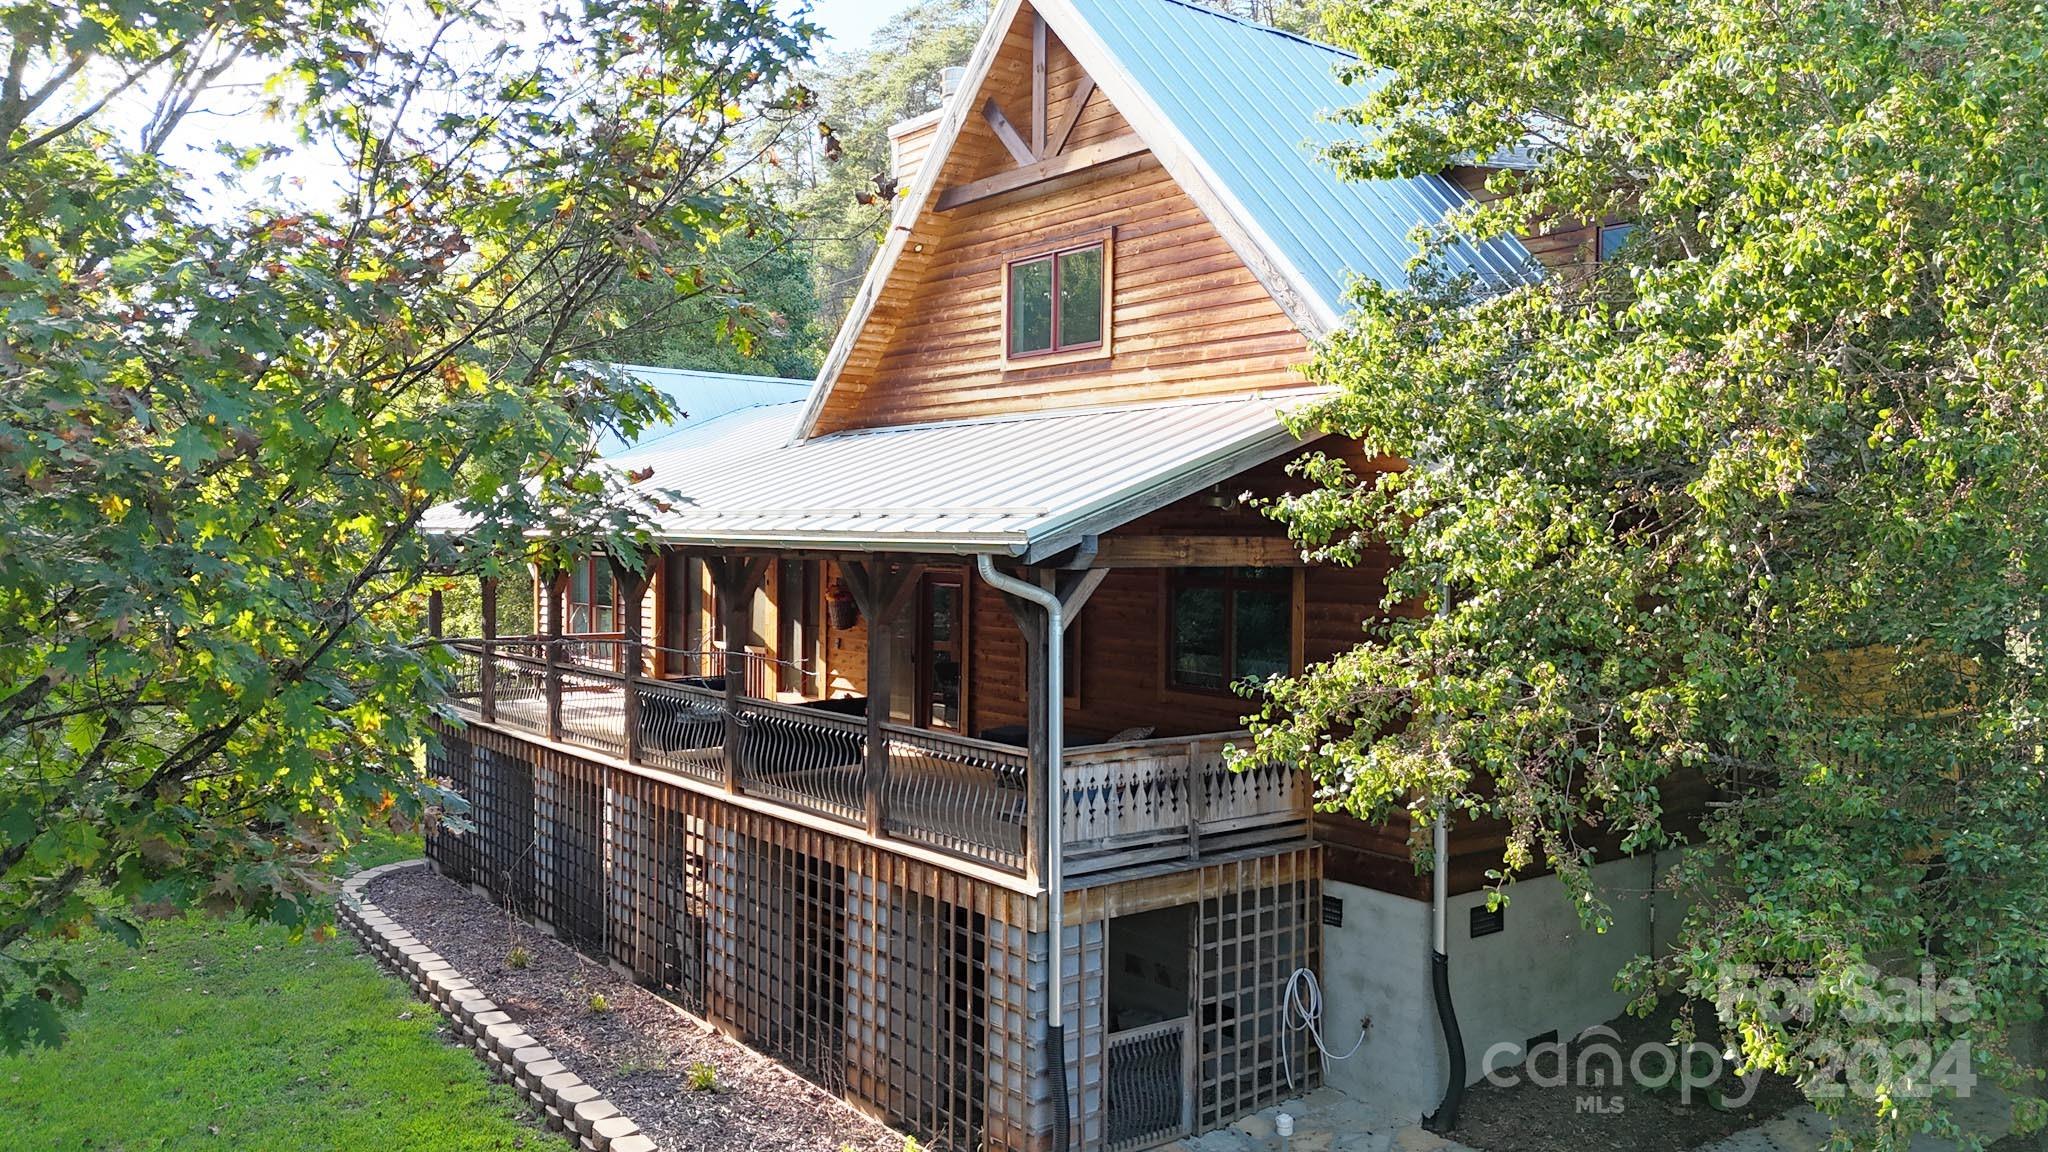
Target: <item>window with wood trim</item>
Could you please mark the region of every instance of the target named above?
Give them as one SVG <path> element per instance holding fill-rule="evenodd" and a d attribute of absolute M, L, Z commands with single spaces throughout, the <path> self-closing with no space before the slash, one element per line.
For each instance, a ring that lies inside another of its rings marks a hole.
<path fill-rule="evenodd" d="M 1597 235 L 1596 256 L 1599 261 L 1604 263 L 1615 259 L 1620 253 L 1635 228 L 1633 221 L 1600 225 Z"/>
<path fill-rule="evenodd" d="M 1176 570 L 1168 576 L 1168 680 L 1172 688 L 1227 692 L 1234 683 L 1287 673 L 1290 669 L 1292 592 L 1291 570 L 1282 568 L 1200 568 Z"/>
<path fill-rule="evenodd" d="M 777 634 L 778 688 L 815 697 L 822 689 L 818 672 L 819 612 L 822 599 L 822 561 L 783 560 L 779 563 L 777 599 Z"/>
<path fill-rule="evenodd" d="M 1109 354 L 1109 289 L 1112 278 L 1112 237 L 1107 231 L 1008 260 L 1004 269 L 1004 348 L 1006 360 L 1036 362 L 1094 358 Z"/>
<path fill-rule="evenodd" d="M 617 631 L 619 620 L 618 594 L 608 559 L 600 554 L 581 558 L 571 566 L 565 632 L 569 634 L 607 633 Z"/>

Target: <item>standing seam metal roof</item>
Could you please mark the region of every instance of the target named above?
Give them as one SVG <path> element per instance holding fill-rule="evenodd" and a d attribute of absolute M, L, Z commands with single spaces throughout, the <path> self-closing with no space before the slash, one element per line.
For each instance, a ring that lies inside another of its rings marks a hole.
<path fill-rule="evenodd" d="M 1277 418 L 1280 400 L 1259 398 L 1047 412 L 839 433 L 792 444 L 790 434 L 803 408 L 795 403 L 743 410 L 668 435 L 605 461 L 619 472 L 653 470 L 633 491 L 669 505 L 653 517 L 655 536 L 669 543 L 1035 553 L 1091 527 L 1091 516 L 1128 519 L 1130 503 L 1165 504 L 1207 463 L 1236 470 L 1285 451 L 1298 443 Z"/>
<path fill-rule="evenodd" d="M 746 408 L 799 401 L 808 396 L 813 380 L 784 378 L 617 363 L 604 365 L 605 369 L 631 376 L 668 396 L 681 416 L 693 422 L 707 421 Z M 608 454 L 624 450 L 630 446 L 608 429 L 598 438 L 598 451 Z M 681 425 L 673 423 L 644 430 L 633 443 L 636 447 L 668 434 Z"/>
<path fill-rule="evenodd" d="M 1192 153 L 1267 237 L 1276 256 L 1290 264 L 1335 317 L 1350 311 L 1345 293 L 1357 275 L 1394 288 L 1410 281 L 1408 266 L 1418 251 L 1410 236 L 1418 226 L 1433 225 L 1469 198 L 1448 179 L 1438 175 L 1389 180 L 1345 180 L 1319 153 L 1332 144 L 1360 139 L 1357 128 L 1336 122 L 1329 113 L 1359 102 L 1371 88 L 1344 84 L 1335 71 L 1358 60 L 1338 49 L 1182 0 L 1066 0 L 1155 104 Z M 1540 274 L 1525 250 L 1510 236 L 1476 246 L 1463 242 L 1445 255 L 1454 267 L 1498 285 L 1526 281 Z M 1384 72 L 1368 83 L 1375 88 L 1392 78 Z"/>

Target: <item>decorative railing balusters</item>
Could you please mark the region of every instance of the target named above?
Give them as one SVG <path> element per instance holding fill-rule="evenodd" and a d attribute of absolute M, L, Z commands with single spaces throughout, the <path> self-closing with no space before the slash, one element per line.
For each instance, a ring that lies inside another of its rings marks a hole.
<path fill-rule="evenodd" d="M 1021 869 L 1027 848 L 1028 757 L 1020 748 L 895 725 L 883 726 L 889 743 L 890 768 L 885 789 L 885 830 L 889 835 L 1007 868 Z"/>
<path fill-rule="evenodd" d="M 751 652 L 742 660 L 743 691 L 736 703 L 728 702 L 722 649 L 682 653 L 645 646 L 647 663 L 670 677 L 658 680 L 625 675 L 623 640 L 577 635 L 556 640 L 551 664 L 547 639 L 531 637 L 444 641 L 456 653 L 455 705 L 481 719 L 484 699 L 491 703 L 490 723 L 585 747 L 617 760 L 722 788 L 731 754 L 739 792 L 863 830 L 868 828 L 868 726 L 854 701 L 851 714 L 829 702 L 786 703 L 764 699 L 779 670 L 773 661 Z M 1198 856 L 1212 838 L 1221 849 L 1306 837 L 1311 798 L 1305 777 L 1281 765 L 1234 773 L 1222 761 L 1227 736 L 1068 748 L 1060 818 L 1069 874 Z M 887 763 L 878 792 L 881 836 L 1017 874 L 1025 873 L 1030 850 L 1030 764 L 1024 748 L 883 722 L 878 728 Z M 725 735 L 729 711 L 740 733 L 730 752 Z M 629 711 L 637 717 L 632 741 L 625 730 Z M 559 688 L 551 718 L 550 676 Z"/>
<path fill-rule="evenodd" d="M 866 753 L 866 731 L 863 722 L 804 707 L 747 699 L 742 702 L 739 715 L 742 728 L 741 791 L 856 825 L 864 821 L 863 765 Z"/>

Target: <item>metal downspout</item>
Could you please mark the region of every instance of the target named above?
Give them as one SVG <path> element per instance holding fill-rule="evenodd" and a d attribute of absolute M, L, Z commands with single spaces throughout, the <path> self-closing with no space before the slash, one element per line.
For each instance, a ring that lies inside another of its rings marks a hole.
<path fill-rule="evenodd" d="M 1070 1119 L 1065 1056 L 1063 994 L 1063 918 L 1062 837 L 1064 607 L 1058 594 L 996 570 L 992 556 L 984 552 L 976 560 L 981 578 L 991 586 L 1041 606 L 1046 611 L 1046 752 L 1045 779 L 1046 846 L 1042 869 L 1047 902 L 1049 1011 L 1046 1032 L 1046 1071 L 1054 1083 L 1054 1149 L 1064 1152 L 1070 1147 Z"/>
<path fill-rule="evenodd" d="M 1447 909 L 1449 890 L 1450 844 L 1448 812 L 1440 809 L 1434 821 L 1433 861 L 1433 946 L 1431 962 L 1432 991 L 1449 1062 L 1447 1087 L 1436 1111 L 1423 1118 L 1423 1127 L 1434 1134 L 1454 1130 L 1466 1085 L 1466 1056 L 1451 994 L 1447 948 Z M 1440 618 L 1448 612 L 1448 583 L 1440 577 L 1437 586 L 1437 612 Z"/>
<path fill-rule="evenodd" d="M 1433 911 L 1433 946 L 1431 962 L 1432 991 L 1449 1062 L 1447 1087 L 1437 1110 L 1423 1119 L 1423 1128 L 1434 1133 L 1443 1133 L 1455 1128 L 1466 1085 L 1466 1061 L 1462 1037 L 1451 995 L 1447 950 L 1447 912 L 1449 877 L 1449 828 L 1447 814 L 1439 812 L 1434 826 Z"/>

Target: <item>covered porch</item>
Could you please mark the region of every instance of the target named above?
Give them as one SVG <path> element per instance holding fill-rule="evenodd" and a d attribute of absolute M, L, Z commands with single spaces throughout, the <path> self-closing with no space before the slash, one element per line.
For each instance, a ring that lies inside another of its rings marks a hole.
<path fill-rule="evenodd" d="M 611 610 L 596 613 L 571 599 L 590 581 L 559 573 L 538 581 L 538 633 L 441 638 L 456 660 L 454 704 L 464 720 L 547 739 L 721 792 L 783 806 L 873 840 L 903 844 L 1019 877 L 1036 878 L 1043 871 L 1046 741 L 1043 615 L 1017 603 L 1005 636 L 985 616 L 1009 600 L 949 562 L 845 557 L 824 566 L 805 554 L 721 556 L 678 551 L 638 574 L 619 565 Z M 1091 726 L 1079 693 L 1109 694 L 1122 675 L 1112 662 L 1087 663 L 1097 651 L 1113 660 L 1121 648 L 1100 628 L 1065 651 L 1068 667 L 1058 824 L 1064 875 L 1071 887 L 1124 870 L 1186 867 L 1215 854 L 1306 841 L 1312 800 L 1303 775 L 1277 765 L 1233 772 L 1223 751 L 1242 731 L 1185 731 L 1204 718 L 1161 708 L 1147 725 Z M 1065 588 L 1071 621 L 1088 620 L 1082 609 L 1108 570 L 1047 573 L 1046 584 Z M 834 620 L 819 577 L 828 570 L 857 603 L 859 621 Z M 486 633 L 497 618 L 495 587 L 484 588 Z M 1023 683 L 1007 680 L 1021 639 Z M 647 595 L 663 573 L 680 578 L 657 597 Z M 563 631 L 607 622 L 625 624 L 615 632 Z M 1244 701 L 1219 699 L 1210 711 L 1239 709 Z M 835 659 L 851 650 L 860 667 Z M 1002 695 L 977 707 L 973 696 Z"/>
<path fill-rule="evenodd" d="M 586 939 L 774 1052 L 790 1036 L 798 1065 L 920 1132 L 956 1132 L 958 1146 L 1050 1147 L 1059 1118 L 1051 1086 L 1063 1075 L 1078 1146 L 1127 1152 L 1225 1122 L 1313 1076 L 1312 1059 L 1280 1045 L 1286 975 L 1317 963 L 1320 855 L 1312 836 L 1312 782 L 1289 764 L 1232 771 L 1225 754 L 1258 702 L 1234 689 L 1355 643 L 1363 608 L 1378 602 L 1385 567 L 1311 568 L 1280 527 L 1238 497 L 1284 490 L 1288 459 L 1304 449 L 1265 398 L 1045 413 L 800 437 L 792 405 L 744 411 L 614 457 L 624 498 L 646 503 L 651 537 L 640 554 L 599 553 L 480 588 L 480 624 L 443 629 L 445 587 L 427 607 L 431 633 L 455 661 L 445 772 L 498 835 L 440 837 L 442 857 L 569 936 Z"/>
<path fill-rule="evenodd" d="M 534 572 L 533 592 L 518 596 L 520 627 L 500 630 L 496 588 L 484 588 L 483 627 L 448 641 L 461 664 L 457 707 L 473 721 L 528 733 L 718 790 L 783 806 L 850 832 L 1031 878 L 1057 873 L 1070 885 L 1123 870 L 1184 868 L 1213 855 L 1309 842 L 1311 786 L 1284 765 L 1233 773 L 1223 754 L 1256 702 L 1233 690 L 1240 683 L 1290 671 L 1355 639 L 1360 602 L 1377 598 L 1381 569 L 1311 570 L 1282 528 L 1239 498 L 1288 489 L 1287 460 L 1307 448 L 1279 419 L 1276 398 L 1240 399 L 1023 414 L 801 437 L 801 404 L 757 407 L 678 431 L 611 458 L 622 502 L 641 504 L 657 546 L 640 556 L 587 556 L 562 571 Z M 1065 623 L 1053 652 L 1045 593 L 1058 598 Z M 454 510 L 434 530 L 461 533 Z M 1056 693 L 1047 686 L 1054 662 L 1065 670 Z M 1047 740 L 1064 729 L 1057 758 Z M 1058 789 L 1044 787 L 1057 760 Z"/>

